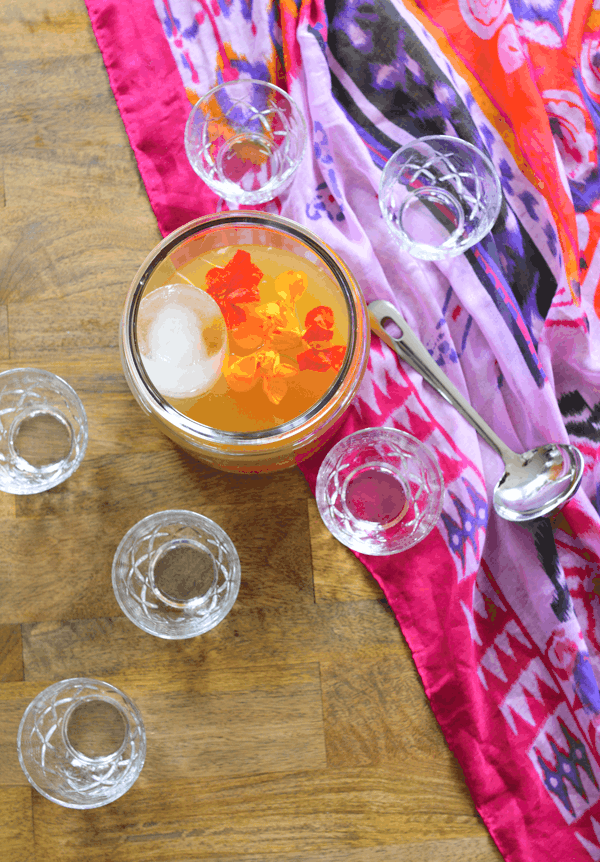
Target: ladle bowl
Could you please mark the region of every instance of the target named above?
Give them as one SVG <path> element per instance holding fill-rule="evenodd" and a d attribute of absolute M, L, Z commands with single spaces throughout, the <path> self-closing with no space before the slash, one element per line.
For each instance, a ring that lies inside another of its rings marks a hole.
<path fill-rule="evenodd" d="M 583 476 L 584 460 L 579 449 L 571 444 L 549 443 L 519 454 L 509 448 L 480 416 L 441 370 L 395 307 L 387 301 L 377 300 L 368 305 L 372 332 L 376 334 L 428 382 L 473 426 L 478 433 L 503 459 L 506 469 L 494 489 L 493 502 L 497 514 L 508 521 L 523 522 L 547 516 L 567 502 L 577 492 Z"/>

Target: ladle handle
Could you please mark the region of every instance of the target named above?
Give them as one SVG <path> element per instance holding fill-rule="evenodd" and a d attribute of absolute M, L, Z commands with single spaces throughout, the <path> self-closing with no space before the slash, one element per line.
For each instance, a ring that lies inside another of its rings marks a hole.
<path fill-rule="evenodd" d="M 503 442 L 473 408 L 440 368 L 410 328 L 395 306 L 385 300 L 379 300 L 370 303 L 368 307 L 370 317 L 371 329 L 406 362 L 410 365 L 471 424 L 482 438 L 502 457 L 505 462 L 518 460 L 518 456 Z M 402 332 L 395 336 L 385 329 L 382 323 L 387 320 L 391 321 Z"/>

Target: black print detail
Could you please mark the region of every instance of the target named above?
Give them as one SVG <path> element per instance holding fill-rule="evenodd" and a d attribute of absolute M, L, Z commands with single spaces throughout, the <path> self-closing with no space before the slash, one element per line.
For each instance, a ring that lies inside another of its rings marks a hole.
<path fill-rule="evenodd" d="M 574 390 L 561 396 L 559 400 L 559 405 L 561 413 L 566 420 L 565 425 L 570 436 L 583 438 L 596 443 L 600 442 L 600 401 L 590 407 L 583 397 L 578 391 Z M 578 417 L 575 419 L 568 419 L 568 417 Z"/>
<path fill-rule="evenodd" d="M 484 126 L 478 127 L 471 116 L 469 100 L 464 100 L 455 87 L 451 73 L 445 64 L 437 63 L 407 22 L 389 0 L 325 0 L 328 19 L 328 47 L 337 62 L 371 105 L 396 127 L 417 138 L 434 134 L 454 134 L 484 150 L 493 146 L 493 134 Z M 510 298 L 516 301 L 534 344 L 540 321 L 546 317 L 556 289 L 556 281 L 547 263 L 514 213 L 509 227 L 506 220 L 508 209 L 504 201 L 499 218 L 487 238 L 486 253 L 494 258 L 506 284 Z M 398 146 L 369 119 L 332 71 L 332 89 L 335 97 L 365 142 L 376 165 L 381 168 Z M 502 161 L 500 169 L 502 186 L 512 194 L 513 175 L 507 163 Z M 496 286 L 486 278 L 481 282 L 495 302 L 504 302 L 506 298 L 496 296 Z M 535 220 L 539 220 L 533 198 L 526 206 Z"/>
<path fill-rule="evenodd" d="M 523 524 L 532 534 L 538 558 L 555 589 L 555 593 L 551 605 L 553 611 L 560 622 L 565 622 L 569 615 L 571 608 L 571 600 L 567 585 L 560 578 L 560 568 L 554 536 L 551 524 L 548 518 L 540 518 Z"/>

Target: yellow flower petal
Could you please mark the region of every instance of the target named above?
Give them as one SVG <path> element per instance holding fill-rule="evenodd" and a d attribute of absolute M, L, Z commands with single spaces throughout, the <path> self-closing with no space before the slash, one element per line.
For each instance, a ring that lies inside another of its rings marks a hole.
<path fill-rule="evenodd" d="M 286 381 L 279 377 L 268 378 L 263 378 L 263 389 L 267 397 L 273 404 L 278 405 L 286 394 L 288 389 L 288 385 Z"/>
<path fill-rule="evenodd" d="M 288 306 L 292 306 L 302 294 L 306 287 L 306 274 L 300 271 L 289 270 L 275 277 L 275 288 L 277 293 Z"/>
<path fill-rule="evenodd" d="M 229 386 L 235 391 L 240 392 L 244 392 L 248 391 L 254 387 L 260 378 L 257 354 L 253 353 L 248 356 L 233 360 L 229 356 L 227 364 L 224 367 L 223 372 Z"/>
<path fill-rule="evenodd" d="M 302 344 L 302 333 L 300 329 L 282 329 L 272 333 L 269 339 L 269 345 L 279 352 L 284 352 L 298 349 Z"/>

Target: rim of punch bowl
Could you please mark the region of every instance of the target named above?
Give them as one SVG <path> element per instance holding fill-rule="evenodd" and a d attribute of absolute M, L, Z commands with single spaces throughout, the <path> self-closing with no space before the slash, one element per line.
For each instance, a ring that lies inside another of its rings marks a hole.
<path fill-rule="evenodd" d="M 258 211 L 244 210 L 204 216 L 191 221 L 169 234 L 149 253 L 134 277 L 126 298 L 121 323 L 121 349 L 123 364 L 137 375 L 136 400 L 151 401 L 160 419 L 176 429 L 196 437 L 201 436 L 206 444 L 227 444 L 231 446 L 258 446 L 278 442 L 285 443 L 301 429 L 318 431 L 317 417 L 331 403 L 344 387 L 346 377 L 361 350 L 360 331 L 364 333 L 362 340 L 362 356 L 358 356 L 359 375 L 350 397 L 342 398 L 333 416 L 342 414 L 347 409 L 366 370 L 370 337 L 366 301 L 356 280 L 339 256 L 311 231 L 290 219 Z M 326 266 L 345 299 L 348 316 L 348 343 L 343 363 L 335 379 L 323 396 L 305 412 L 283 424 L 259 431 L 241 432 L 222 431 L 191 419 L 171 405 L 154 386 L 145 370 L 138 347 L 136 325 L 138 309 L 147 283 L 156 269 L 175 248 L 207 225 L 212 229 L 231 227 L 235 224 L 248 228 L 266 228 L 273 229 L 307 246 Z M 145 404 L 140 403 L 145 412 L 154 412 Z M 328 425 L 333 417 L 327 417 Z M 362 318 L 362 328 L 358 325 Z"/>

